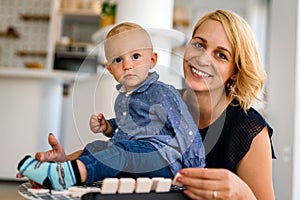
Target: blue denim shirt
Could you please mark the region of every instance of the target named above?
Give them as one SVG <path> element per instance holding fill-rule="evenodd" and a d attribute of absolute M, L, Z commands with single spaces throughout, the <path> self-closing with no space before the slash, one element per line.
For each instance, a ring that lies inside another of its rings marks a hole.
<path fill-rule="evenodd" d="M 179 93 L 173 86 L 158 81 L 159 76 L 156 72 L 152 72 L 147 79 L 139 86 L 133 92 L 129 93 L 122 91 L 122 85 L 117 85 L 117 88 L 120 92 L 116 99 L 114 108 L 116 117 L 108 121 L 112 125 L 114 132 L 111 141 L 112 143 L 122 140 L 146 140 L 156 147 L 161 155 L 170 165 L 171 170 L 174 175 L 182 168 L 189 167 L 204 167 L 205 163 L 205 153 L 200 133 L 193 119 Z"/>

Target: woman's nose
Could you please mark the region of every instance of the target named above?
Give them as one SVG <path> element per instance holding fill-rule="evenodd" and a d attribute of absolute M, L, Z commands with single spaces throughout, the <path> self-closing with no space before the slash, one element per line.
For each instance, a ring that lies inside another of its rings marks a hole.
<path fill-rule="evenodd" d="M 197 61 L 200 65 L 205 65 L 210 66 L 212 63 L 212 61 L 211 57 L 207 51 L 199 51 L 201 52 L 197 52 L 199 53 L 195 56 Z"/>

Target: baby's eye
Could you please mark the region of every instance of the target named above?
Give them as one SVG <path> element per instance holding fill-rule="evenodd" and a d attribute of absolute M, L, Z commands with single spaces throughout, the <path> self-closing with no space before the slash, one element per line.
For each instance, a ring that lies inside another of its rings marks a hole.
<path fill-rule="evenodd" d="M 113 62 L 118 63 L 119 63 L 123 60 L 119 57 L 118 58 L 114 58 Z"/>
<path fill-rule="evenodd" d="M 131 57 L 135 60 L 139 58 L 140 56 L 140 54 L 136 54 L 138 53 L 135 54 Z"/>

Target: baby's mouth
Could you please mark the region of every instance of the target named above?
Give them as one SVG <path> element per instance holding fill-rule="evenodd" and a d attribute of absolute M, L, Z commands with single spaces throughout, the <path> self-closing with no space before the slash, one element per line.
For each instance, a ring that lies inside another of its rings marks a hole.
<path fill-rule="evenodd" d="M 135 77 L 135 75 L 131 73 L 127 74 L 123 77 L 126 78 L 130 78 Z"/>

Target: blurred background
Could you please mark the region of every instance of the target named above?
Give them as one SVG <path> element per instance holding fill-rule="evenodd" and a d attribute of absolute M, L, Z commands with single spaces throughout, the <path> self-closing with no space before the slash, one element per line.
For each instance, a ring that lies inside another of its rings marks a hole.
<path fill-rule="evenodd" d="M 262 95 L 267 104 L 258 108 L 274 128 L 273 142 L 277 156 L 274 165 L 273 175 L 276 199 L 300 199 L 300 180 L 295 177 L 300 177 L 300 113 L 299 20 L 299 1 L 295 0 L 283 1 L 265 0 L 117 0 L 0 0 L 0 137 L 0 183 L 0 187 L 15 181 L 16 164 L 26 154 L 33 154 L 38 151 L 48 150 L 47 136 L 51 131 L 59 138 L 67 153 L 80 149 L 88 142 L 95 139 L 106 139 L 101 135 L 93 135 L 88 126 L 89 118 L 92 113 L 104 112 L 108 118 L 113 116 L 113 102 L 117 94 L 114 87 L 116 83 L 103 67 L 104 62 L 102 44 L 106 33 L 114 24 L 123 21 L 135 21 L 149 30 L 159 56 L 158 65 L 155 69 L 160 75 L 160 79 L 179 88 L 183 87 L 183 76 L 181 66 L 184 46 L 190 37 L 193 26 L 204 13 L 220 8 L 233 10 L 246 19 L 254 32 L 264 66 L 268 74 L 268 80 Z"/>

